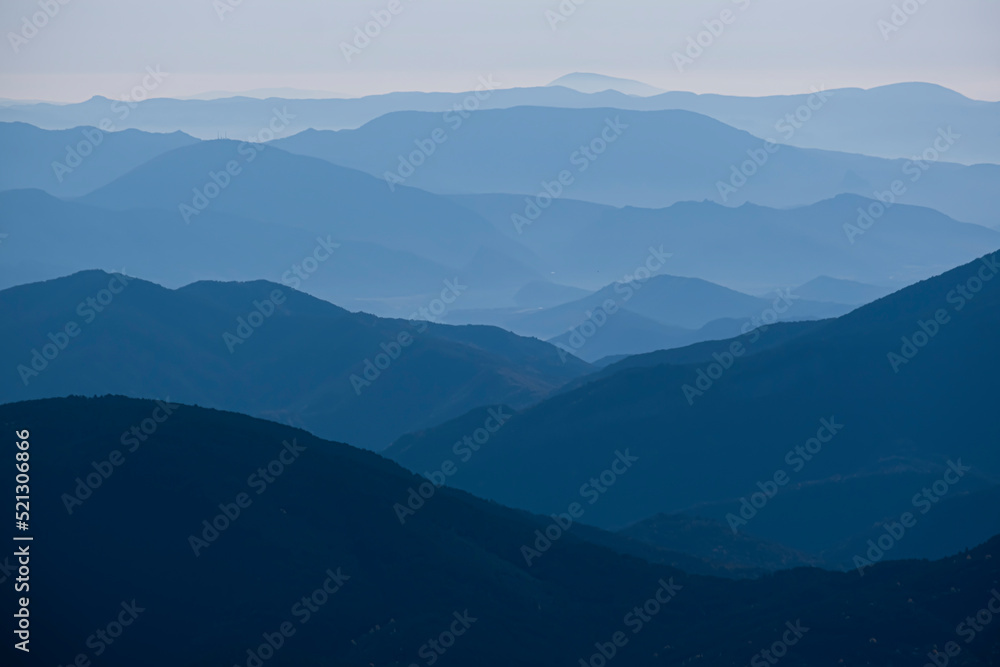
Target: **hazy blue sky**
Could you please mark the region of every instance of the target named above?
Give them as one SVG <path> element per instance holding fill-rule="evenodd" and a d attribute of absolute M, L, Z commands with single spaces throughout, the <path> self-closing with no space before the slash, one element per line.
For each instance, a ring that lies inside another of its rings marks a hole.
<path fill-rule="evenodd" d="M 99 94 L 120 97 L 141 81 L 147 65 L 171 73 L 153 94 L 179 97 L 210 90 L 289 86 L 357 95 L 395 90 L 460 90 L 472 88 L 478 76 L 491 74 L 505 86 L 542 84 L 571 71 L 592 71 L 639 79 L 666 89 L 758 95 L 806 90 L 812 86 L 871 86 L 900 81 L 924 80 L 939 83 L 981 99 L 1000 100 L 1000 2 L 991 0 L 766 0 L 604 0 L 564 1 L 576 11 L 553 29 L 545 12 L 559 10 L 560 0 L 399 0 L 401 10 L 367 47 L 347 61 L 340 44 L 352 41 L 356 30 L 398 0 L 339 1 L 274 0 L 62 0 L 3 0 L 0 19 L 6 43 L 0 50 L 0 97 L 76 100 Z M 725 10 L 731 10 L 731 21 L 694 62 L 679 72 L 672 55 Z M 48 3 L 59 11 L 29 39 L 21 41 L 23 19 Z M 889 20 L 896 4 L 919 8 L 898 31 L 885 34 L 878 20 Z"/>

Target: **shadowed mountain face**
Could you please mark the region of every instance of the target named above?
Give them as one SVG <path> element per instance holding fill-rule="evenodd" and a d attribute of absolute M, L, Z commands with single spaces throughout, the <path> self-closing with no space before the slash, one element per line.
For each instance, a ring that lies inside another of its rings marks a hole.
<path fill-rule="evenodd" d="M 802 568 L 756 581 L 738 582 L 687 575 L 583 542 L 572 528 L 528 564 L 522 552 L 552 520 L 506 509 L 448 489 L 439 489 L 402 523 L 395 509 L 423 481 L 380 457 L 270 422 L 183 405 L 109 397 L 56 399 L 0 406 L 0 425 L 30 441 L 34 520 L 47 531 L 46 550 L 32 543 L 32 610 L 43 609 L 31 627 L 46 642 L 32 643 L 33 658 L 54 664 L 97 655 L 106 665 L 257 665 L 263 655 L 280 665 L 420 664 L 434 658 L 486 666 L 566 664 L 589 657 L 618 635 L 617 660 L 637 667 L 690 664 L 695 658 L 713 664 L 740 664 L 793 628 L 796 645 L 782 664 L 886 664 L 902 655 L 916 660 L 955 632 L 955 621 L 985 606 L 1000 574 L 996 540 L 964 555 L 937 562 L 888 563 L 874 566 L 864 577 Z M 985 640 L 964 650 L 969 664 L 991 664 L 997 648 Z M 131 446 L 130 428 L 148 421 L 157 425 L 144 442 Z M 96 634 L 118 618 L 129 623 L 120 634 L 115 629 Z M 184 626 L 185 641 L 165 641 Z"/>
<path fill-rule="evenodd" d="M 710 520 L 678 514 L 669 515 L 660 514 L 618 531 L 621 535 L 666 548 L 704 554 L 704 556 L 747 567 L 760 567 L 771 571 L 817 564 L 815 560 L 802 553 L 743 534 L 734 534 L 725 524 Z"/>
<path fill-rule="evenodd" d="M 412 112 L 391 113 L 352 131 L 311 131 L 274 141 L 277 147 L 367 172 L 396 185 L 405 184 L 444 194 L 516 193 L 536 198 L 536 210 L 544 210 L 547 199 L 565 197 L 616 206 L 666 207 L 681 201 L 709 200 L 735 207 L 747 202 L 776 207 L 801 206 L 848 192 L 870 198 L 887 191 L 886 201 L 931 207 L 964 222 L 995 225 L 997 212 L 988 193 L 1000 184 L 1000 165 L 963 166 L 947 162 L 947 152 L 961 139 L 953 132 L 929 137 L 938 141 L 935 160 L 892 160 L 773 144 L 702 115 L 684 111 L 635 112 L 608 108 L 575 110 L 533 107 L 483 111 L 453 130 L 442 124 L 440 114 Z M 523 227 L 533 223 L 530 208 L 523 203 L 510 213 L 521 213 Z"/>
<path fill-rule="evenodd" d="M 4 155 L 17 157 L 0 162 L 0 190 L 35 188 L 60 196 L 79 196 L 105 185 L 144 163 L 162 154 L 178 148 L 195 144 L 198 140 L 181 132 L 166 134 L 154 134 L 135 130 L 111 131 L 97 127 L 79 127 L 58 131 L 48 131 L 23 123 L 0 123 L 0 150 Z"/>
<path fill-rule="evenodd" d="M 0 401 L 107 392 L 175 400 L 243 412 L 305 427 L 318 433 L 377 450 L 404 432 L 445 421 L 481 404 L 525 406 L 588 371 L 590 366 L 542 342 L 488 327 L 454 327 L 354 314 L 281 285 L 261 281 L 249 283 L 198 283 L 173 291 L 142 281 L 93 270 L 53 281 L 11 288 L 0 293 L 0 310 L 12 315 L 0 324 L 3 364 L 12 371 L 0 385 Z M 444 290 L 438 300 L 456 298 Z"/>
<path fill-rule="evenodd" d="M 964 458 L 944 471 L 932 465 L 910 465 L 898 458 L 856 473 L 787 486 L 744 526 L 740 521 L 751 512 L 743 507 L 741 498 L 729 498 L 688 508 L 687 514 L 714 517 L 707 520 L 725 531 L 725 537 L 717 536 L 713 547 L 730 556 L 734 566 L 750 567 L 755 563 L 740 546 L 750 536 L 773 546 L 777 543 L 805 557 L 814 566 L 848 570 L 866 566 L 865 560 L 880 559 L 938 558 L 961 551 L 1000 533 L 1000 489 L 995 476 L 969 477 L 977 470 Z M 654 533 L 648 534 L 650 544 L 693 558 L 710 559 L 712 552 L 704 548 L 713 534 L 682 532 L 683 519 L 668 539 L 657 539 Z M 886 533 L 900 535 L 882 555 L 868 556 L 872 543 L 886 545 Z M 806 515 L 822 521 L 824 531 L 810 530 Z M 900 536 L 901 517 L 908 512 L 914 518 Z M 678 548 L 683 534 L 694 538 L 690 546 Z M 963 470 L 962 466 L 974 469 L 961 476 L 948 470 Z M 756 565 L 764 568 L 768 562 L 762 558 Z M 622 532 L 632 538 L 643 539 L 640 535 Z M 830 539 L 831 534 L 841 536 L 835 541 Z"/>
<path fill-rule="evenodd" d="M 617 358 L 608 358 L 601 366 L 602 370 L 598 373 L 589 375 L 573 383 L 577 386 L 601 377 L 606 377 L 629 368 L 650 368 L 666 365 L 678 366 L 700 364 L 709 364 L 715 361 L 714 355 L 719 353 L 720 340 L 710 340 L 684 347 L 641 354 L 621 356 Z M 728 346 L 735 342 L 739 342 L 744 345 L 745 352 L 744 356 L 751 356 L 783 345 L 808 333 L 818 331 L 830 322 L 823 320 L 797 322 L 781 322 L 771 325 L 764 325 L 721 343 Z"/>
<path fill-rule="evenodd" d="M 277 111 L 289 115 L 287 135 L 309 129 L 334 130 L 358 127 L 388 113 L 400 111 L 435 112 L 444 127 L 458 116 L 454 106 L 474 109 L 504 109 L 521 106 L 572 108 L 611 108 L 640 111 L 684 110 L 702 114 L 763 138 L 797 146 L 908 159 L 931 148 L 939 130 L 952 127 L 963 136 L 949 152 L 948 159 L 965 164 L 987 162 L 1000 163 L 1000 143 L 994 130 L 1000 113 L 1000 103 L 972 100 L 940 86 L 921 83 L 896 84 L 865 90 L 852 88 L 800 95 L 749 97 L 669 92 L 644 98 L 611 90 L 589 94 L 563 87 L 501 89 L 504 83 L 484 76 L 473 91 L 462 93 L 393 93 L 354 99 L 317 100 L 232 98 L 207 101 L 160 99 L 138 102 L 116 126 L 160 132 L 182 131 L 201 138 L 217 138 L 222 131 L 233 137 L 257 137 Z M 26 122 L 49 129 L 65 129 L 82 125 L 97 125 L 110 114 L 113 101 L 100 96 L 82 103 L 65 105 L 29 104 L 0 109 L 0 120 Z"/>
<path fill-rule="evenodd" d="M 838 319 L 792 327 L 805 328 L 777 343 L 755 332 L 738 341 L 704 343 L 686 359 L 683 350 L 647 355 L 675 357 L 668 364 L 629 368 L 628 360 L 604 369 L 598 379 L 551 398 L 513 418 L 482 453 L 450 481 L 454 485 L 478 495 L 541 512 L 555 511 L 605 468 L 623 446 L 638 460 L 625 477 L 607 488 L 587 517 L 599 526 L 621 527 L 659 512 L 675 512 L 698 506 L 698 513 L 752 534 L 811 552 L 821 552 L 907 511 L 917 514 L 925 505 L 911 498 L 932 486 L 944 495 L 984 490 L 1000 481 L 1000 457 L 995 446 L 1000 434 L 993 412 L 995 378 L 1000 362 L 993 335 L 1000 321 L 1000 255 L 993 254 L 874 302 Z M 391 448 L 386 453 L 416 471 L 433 470 L 440 456 L 435 447 L 410 441 L 404 453 Z M 983 517 L 973 512 L 962 516 L 955 529 L 968 537 L 982 529 Z M 762 507 L 743 507 L 750 497 L 767 489 L 776 496 Z M 444 443 L 461 439 L 460 429 L 439 432 Z M 780 521 L 782 504 L 798 518 Z M 791 494 L 809 487 L 823 492 Z M 755 350 L 758 341 L 771 349 Z"/>

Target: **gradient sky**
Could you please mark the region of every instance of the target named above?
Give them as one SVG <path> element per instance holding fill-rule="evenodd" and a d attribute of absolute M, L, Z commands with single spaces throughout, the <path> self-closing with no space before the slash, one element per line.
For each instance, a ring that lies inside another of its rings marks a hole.
<path fill-rule="evenodd" d="M 545 12 L 558 11 L 560 0 L 398 0 L 402 10 L 370 45 L 348 63 L 339 44 L 352 41 L 355 28 L 373 19 L 370 12 L 386 9 L 394 0 L 339 1 L 277 0 L 66 0 L 3 0 L 0 18 L 5 43 L 0 49 L 0 97 L 76 101 L 98 94 L 120 98 L 141 81 L 147 65 L 170 74 L 152 95 L 178 97 L 216 90 L 241 90 L 285 86 L 356 95 L 402 90 L 464 90 L 474 88 L 478 76 L 492 74 L 504 87 L 538 85 L 577 70 L 639 79 L 664 89 L 751 95 L 800 92 L 813 87 L 872 86 L 903 81 L 927 81 L 942 84 L 974 98 L 1000 101 L 1000 1 L 980 0 L 906 0 L 919 9 L 886 40 L 879 26 L 903 0 L 586 0 L 564 0 L 576 11 L 553 30 Z M 671 56 L 724 10 L 732 10 L 732 21 L 694 63 L 680 73 Z M 23 19 L 47 3 L 60 7 L 56 15 L 15 53 L 9 34 L 21 32 Z M 219 6 L 232 8 L 220 17 Z"/>

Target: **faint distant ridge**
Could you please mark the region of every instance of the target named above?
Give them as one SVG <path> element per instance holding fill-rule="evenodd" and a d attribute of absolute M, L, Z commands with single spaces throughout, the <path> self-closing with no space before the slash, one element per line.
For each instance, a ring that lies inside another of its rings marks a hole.
<path fill-rule="evenodd" d="M 506 109 L 528 106 L 564 109 L 607 108 L 635 111 L 685 110 L 707 116 L 763 139 L 772 138 L 785 145 L 908 160 L 927 151 L 940 132 L 950 126 L 960 137 L 944 160 L 963 164 L 1000 163 L 1000 136 L 995 131 L 1000 115 L 1000 102 L 975 101 L 935 84 L 904 83 L 870 89 L 846 88 L 826 91 L 821 100 L 817 92 L 804 91 L 800 94 L 747 97 L 650 90 L 645 84 L 591 74 L 571 74 L 545 86 L 530 88 L 504 88 L 494 81 L 488 99 L 479 100 L 482 109 Z M 393 112 L 434 112 L 438 117 L 475 92 L 399 92 L 348 99 L 313 99 L 314 91 L 303 91 L 310 99 L 292 98 L 293 93 L 282 93 L 281 98 L 260 99 L 246 95 L 269 95 L 279 91 L 264 89 L 221 99 L 190 99 L 156 98 L 139 102 L 119 127 L 161 132 L 180 130 L 200 138 L 216 138 L 220 129 L 228 130 L 230 136 L 248 136 L 259 131 L 262 117 L 266 119 L 278 103 L 295 116 L 285 136 L 308 130 L 353 130 Z M 20 121 L 48 129 L 69 129 L 85 125 L 98 126 L 107 115 L 111 100 L 100 98 L 69 104 L 0 104 L 0 122 Z M 776 121 L 797 113 L 810 121 L 778 127 Z"/>
<path fill-rule="evenodd" d="M 44 104 L 57 104 L 59 103 L 47 100 L 30 99 L 0 98 L 0 106 L 16 106 L 21 105 Z"/>
<path fill-rule="evenodd" d="M 185 100 L 212 100 L 239 97 L 262 99 L 278 98 L 283 99 L 338 99 L 349 98 L 349 95 L 329 91 L 302 89 L 287 87 L 276 87 L 274 88 L 263 88 L 241 91 L 211 91 L 175 98 Z"/>
<path fill-rule="evenodd" d="M 591 73 L 582 73 L 578 72 L 563 76 L 551 82 L 547 86 L 561 86 L 585 93 L 596 93 L 613 90 L 626 94 L 646 97 L 661 94 L 667 91 L 649 85 L 639 81 Z"/>

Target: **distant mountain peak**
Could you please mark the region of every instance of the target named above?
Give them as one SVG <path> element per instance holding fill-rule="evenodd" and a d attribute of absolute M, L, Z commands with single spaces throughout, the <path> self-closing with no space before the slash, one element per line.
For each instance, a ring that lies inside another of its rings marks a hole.
<path fill-rule="evenodd" d="M 972 99 L 950 88 L 936 83 L 911 81 L 912 82 L 902 82 L 878 86 L 868 90 L 870 91 L 901 92 L 923 95 L 936 95 L 946 97 L 951 97 L 957 100 L 972 101 Z"/>
<path fill-rule="evenodd" d="M 667 92 L 639 81 L 591 73 L 575 72 L 558 78 L 546 85 L 551 86 L 560 86 L 586 93 L 594 93 L 612 90 L 629 95 L 644 96 L 652 96 Z"/>

